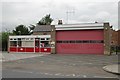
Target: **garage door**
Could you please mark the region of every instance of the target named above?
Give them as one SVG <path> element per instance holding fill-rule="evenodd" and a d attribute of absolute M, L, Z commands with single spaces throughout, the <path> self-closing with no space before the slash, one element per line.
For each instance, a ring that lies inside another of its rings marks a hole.
<path fill-rule="evenodd" d="M 72 31 L 71 29 L 71 31 L 65 30 L 61 31 L 63 30 L 58 30 L 60 31 L 56 31 L 56 52 L 59 54 L 103 54 L 104 50 L 104 46 L 103 41 L 104 35 L 103 30 L 76 30 Z"/>

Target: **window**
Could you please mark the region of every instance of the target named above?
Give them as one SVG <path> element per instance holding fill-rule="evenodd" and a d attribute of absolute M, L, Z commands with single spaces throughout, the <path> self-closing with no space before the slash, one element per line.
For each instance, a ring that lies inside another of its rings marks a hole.
<path fill-rule="evenodd" d="M 35 41 L 39 41 L 39 38 L 35 38 Z"/>
<path fill-rule="evenodd" d="M 22 41 L 20 39 L 18 42 L 18 47 L 21 47 L 22 45 Z"/>
<path fill-rule="evenodd" d="M 89 40 L 83 40 L 83 43 L 89 43 Z"/>
<path fill-rule="evenodd" d="M 15 37 L 14 40 L 17 40 Z"/>
<path fill-rule="evenodd" d="M 47 35 L 47 33 L 43 33 L 43 35 Z"/>
<path fill-rule="evenodd" d="M 21 40 L 21 38 L 18 38 L 18 40 Z"/>
<path fill-rule="evenodd" d="M 62 43 L 62 41 L 57 41 L 57 43 Z"/>
<path fill-rule="evenodd" d="M 75 41 L 70 41 L 70 43 L 75 43 Z"/>
<path fill-rule="evenodd" d="M 11 37 L 10 40 L 13 40 Z"/>
<path fill-rule="evenodd" d="M 62 41 L 62 43 L 68 43 L 68 41 Z"/>
<path fill-rule="evenodd" d="M 55 42 L 59 43 L 104 43 L 104 41 L 102 40 L 62 40 L 58 41 Z"/>
<path fill-rule="evenodd" d="M 50 45 L 49 41 L 40 41 L 40 47 L 50 47 Z"/>
<path fill-rule="evenodd" d="M 22 40 L 25 40 L 25 38 L 22 38 Z"/>
<path fill-rule="evenodd" d="M 33 42 L 35 41 L 22 41 L 21 43 L 22 47 L 34 47 L 34 43 L 36 45 L 38 44 Z M 37 42 L 37 41 L 36 40 L 36 42 Z"/>
<path fill-rule="evenodd" d="M 30 40 L 35 40 L 32 38 L 30 38 Z"/>
<path fill-rule="evenodd" d="M 46 40 L 50 40 L 50 38 L 46 38 Z"/>
<path fill-rule="evenodd" d="M 82 43 L 82 41 L 78 40 L 77 39 L 76 43 Z"/>
<path fill-rule="evenodd" d="M 10 47 L 16 47 L 17 45 L 17 41 L 10 41 Z"/>
<path fill-rule="evenodd" d="M 41 38 L 41 40 L 45 40 L 45 38 Z"/>
<path fill-rule="evenodd" d="M 26 38 L 26 40 L 29 40 L 29 38 Z"/>
<path fill-rule="evenodd" d="M 90 43 L 96 43 L 98 41 L 94 40 L 90 40 Z"/>

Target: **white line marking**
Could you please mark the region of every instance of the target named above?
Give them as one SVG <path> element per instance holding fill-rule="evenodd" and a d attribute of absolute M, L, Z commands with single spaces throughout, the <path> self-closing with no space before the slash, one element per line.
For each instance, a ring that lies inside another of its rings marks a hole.
<path fill-rule="evenodd" d="M 52 75 L 54 74 L 46 73 L 38 72 L 34 74 L 41 74 L 48 75 Z"/>
<path fill-rule="evenodd" d="M 72 76 L 77 76 L 74 74 L 72 74 Z"/>
<path fill-rule="evenodd" d="M 61 74 L 60 76 L 66 76 L 62 74 Z"/>
<path fill-rule="evenodd" d="M 67 76 L 72 76 L 68 74 L 69 75 L 64 75 Z"/>
<path fill-rule="evenodd" d="M 61 73 L 57 73 L 55 74 L 56 76 L 61 75 Z"/>
<path fill-rule="evenodd" d="M 32 73 L 34 72 L 27 71 L 17 70 L 13 70 L 11 71 L 18 72 L 28 73 Z"/>
<path fill-rule="evenodd" d="M 78 75 L 75 77 L 80 77 L 82 75 Z"/>
<path fill-rule="evenodd" d="M 54 75 L 52 74 L 46 74 L 49 75 Z"/>
<path fill-rule="evenodd" d="M 45 73 L 43 74 L 48 75 L 50 73 Z"/>
<path fill-rule="evenodd" d="M 109 77 L 105 76 L 107 77 L 103 76 L 94 76 L 92 77 L 99 78 L 118 78 L 116 77 Z"/>
<path fill-rule="evenodd" d="M 84 75 L 82 76 L 85 78 L 88 76 Z"/>

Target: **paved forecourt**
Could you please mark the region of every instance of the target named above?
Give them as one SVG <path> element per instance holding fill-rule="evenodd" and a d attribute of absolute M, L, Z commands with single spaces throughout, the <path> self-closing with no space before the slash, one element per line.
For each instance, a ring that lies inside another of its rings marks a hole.
<path fill-rule="evenodd" d="M 107 72 L 103 70 L 103 67 L 107 65 L 110 65 L 118 63 L 118 56 L 116 55 L 107 56 L 105 55 L 86 55 L 68 54 L 64 55 L 66 54 L 59 55 L 61 54 L 51 54 L 49 55 L 41 56 L 30 58 L 22 59 L 14 61 L 3 62 L 3 77 L 35 77 L 39 78 L 52 77 L 50 78 L 58 77 L 62 78 L 66 77 L 71 78 L 71 77 L 78 78 L 117 78 L 118 76 L 118 75 L 110 73 Z M 9 74 L 10 71 L 18 73 L 16 76 Z M 28 76 L 21 76 L 24 74 L 27 75 Z M 23 74 L 22 75 L 18 75 L 21 74 Z M 31 74 L 29 75 L 26 74 Z M 38 76 L 39 75 L 41 76 Z"/>
<path fill-rule="evenodd" d="M 22 59 L 36 57 L 46 55 L 46 53 L 40 54 L 42 53 L 12 53 L 2 52 L 2 54 L 0 56 L 0 61 L 10 61 Z M 49 54 L 48 52 L 47 54 Z"/>

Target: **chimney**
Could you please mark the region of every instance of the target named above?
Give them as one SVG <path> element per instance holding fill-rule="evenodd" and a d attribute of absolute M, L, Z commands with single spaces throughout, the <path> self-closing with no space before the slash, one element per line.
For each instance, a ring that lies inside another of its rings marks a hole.
<path fill-rule="evenodd" d="M 96 20 L 95 23 L 98 23 Z"/>
<path fill-rule="evenodd" d="M 58 25 L 62 25 L 62 20 L 58 20 Z"/>

